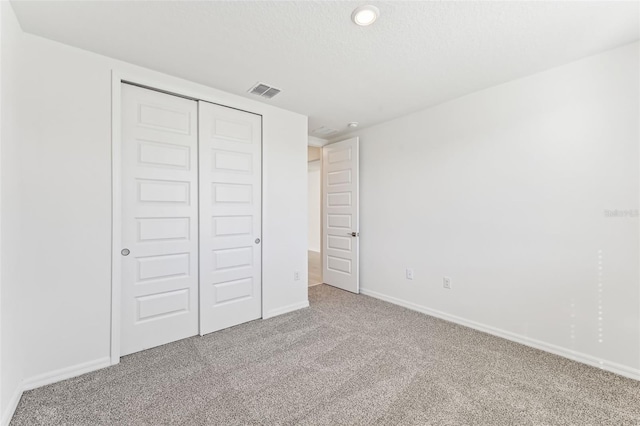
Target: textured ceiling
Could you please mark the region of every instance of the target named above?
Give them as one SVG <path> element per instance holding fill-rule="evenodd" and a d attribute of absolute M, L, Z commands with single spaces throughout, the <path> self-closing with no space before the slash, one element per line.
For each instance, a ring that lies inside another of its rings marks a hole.
<path fill-rule="evenodd" d="M 352 10 L 363 2 L 331 1 L 261 1 L 257 2 L 183 1 L 83 1 L 12 1 L 13 6 L 24 31 L 245 96 L 254 97 L 245 92 L 259 80 L 282 89 L 282 93 L 267 103 L 308 115 L 310 132 L 323 125 L 347 133 L 347 122 L 358 121 L 364 127 L 437 104 L 450 99 L 634 41 L 639 39 L 639 2 L 596 2 L 372 2 L 382 11 L 379 20 L 371 27 L 358 27 L 349 20 Z"/>

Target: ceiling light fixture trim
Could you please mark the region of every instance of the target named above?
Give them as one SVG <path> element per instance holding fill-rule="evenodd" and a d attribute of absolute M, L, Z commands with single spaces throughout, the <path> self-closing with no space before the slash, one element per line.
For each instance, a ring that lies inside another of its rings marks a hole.
<path fill-rule="evenodd" d="M 376 6 L 370 5 L 365 5 L 356 8 L 353 12 L 351 16 L 352 21 L 357 25 L 362 26 L 367 26 L 372 24 L 376 21 L 379 16 L 380 12 Z"/>

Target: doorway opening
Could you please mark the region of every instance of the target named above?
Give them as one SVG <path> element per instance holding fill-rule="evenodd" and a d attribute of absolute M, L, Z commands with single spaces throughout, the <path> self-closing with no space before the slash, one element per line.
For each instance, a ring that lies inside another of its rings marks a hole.
<path fill-rule="evenodd" d="M 322 174 L 321 170 L 322 156 L 322 148 L 314 146 L 308 146 L 308 232 L 309 236 L 308 241 L 308 286 L 314 286 L 323 283 L 322 274 L 322 258 L 321 251 L 322 229 L 321 211 L 322 193 Z"/>
<path fill-rule="evenodd" d="M 310 143 L 308 147 L 308 195 L 309 210 L 308 285 L 311 286 L 323 283 L 358 294 L 359 291 L 359 137 L 354 137 L 318 147 Z"/>

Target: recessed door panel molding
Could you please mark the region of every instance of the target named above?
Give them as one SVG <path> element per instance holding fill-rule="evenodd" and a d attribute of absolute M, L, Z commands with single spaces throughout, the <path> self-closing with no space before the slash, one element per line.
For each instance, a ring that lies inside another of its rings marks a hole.
<path fill-rule="evenodd" d="M 251 204 L 254 200 L 253 194 L 254 190 L 254 184 L 227 183 L 215 182 L 213 184 L 214 203 L 218 204 L 225 203 L 232 203 Z"/>
<path fill-rule="evenodd" d="M 136 218 L 138 227 L 138 242 L 148 242 L 172 240 L 186 240 L 190 239 L 191 221 L 189 217 L 153 217 L 149 218 Z"/>
<path fill-rule="evenodd" d="M 253 247 L 249 246 L 250 247 L 238 247 L 221 249 L 213 251 L 213 261 L 212 265 L 214 271 L 218 271 L 228 269 L 234 269 L 251 267 L 253 263 Z"/>
<path fill-rule="evenodd" d="M 328 186 L 331 186 L 343 184 L 347 184 L 351 183 L 351 172 L 350 168 L 345 170 L 339 170 L 328 173 L 328 179 L 327 177 Z"/>
<path fill-rule="evenodd" d="M 251 237 L 253 234 L 253 217 L 248 215 L 246 216 L 214 216 L 212 219 L 212 237 L 232 237 L 247 236 Z"/>
<path fill-rule="evenodd" d="M 136 298 L 137 302 L 137 322 L 152 320 L 174 315 L 184 312 L 188 312 L 190 307 L 189 287 L 184 289 L 176 290 L 149 295 Z"/>
<path fill-rule="evenodd" d="M 332 249 L 350 251 L 352 250 L 352 236 L 347 236 L 328 235 L 327 248 Z"/>
<path fill-rule="evenodd" d="M 136 257 L 138 275 L 137 273 L 138 282 L 176 277 L 181 276 L 188 276 L 190 273 L 190 253 L 181 253 L 179 254 L 167 254 L 152 256 L 140 257 Z"/>
<path fill-rule="evenodd" d="M 186 181 L 179 181 L 144 179 L 137 178 L 138 196 L 139 203 L 164 203 L 189 204 L 190 200 L 191 186 L 192 182 Z"/>
<path fill-rule="evenodd" d="M 214 138 L 219 138 L 242 142 L 248 144 L 253 144 L 255 140 L 254 136 L 255 132 L 259 133 L 260 129 L 255 129 L 253 119 L 235 121 L 230 119 L 222 118 L 218 118 L 213 120 L 213 130 L 210 136 Z"/>
<path fill-rule="evenodd" d="M 188 170 L 190 169 L 190 147 L 161 142 L 138 140 L 138 160 L 141 165 L 145 165 L 159 167 L 164 167 Z"/>
<path fill-rule="evenodd" d="M 238 301 L 252 297 L 253 293 L 253 281 L 251 277 L 242 279 L 213 284 L 214 290 L 214 304 L 217 306 L 231 302 Z"/>
<path fill-rule="evenodd" d="M 338 149 L 328 152 L 327 165 L 331 165 L 341 163 L 345 166 L 349 166 L 353 159 L 352 154 L 352 147 L 347 147 L 344 149 Z"/>
<path fill-rule="evenodd" d="M 327 200 L 326 207 L 352 207 L 352 197 L 353 195 L 351 191 L 348 192 L 339 192 L 331 193 L 327 194 Z M 327 185 L 328 188 L 331 185 Z"/>
<path fill-rule="evenodd" d="M 205 102 L 199 101 L 199 172 L 200 192 L 199 196 L 200 222 L 200 333 L 205 334 L 256 319 L 261 318 L 261 169 L 262 153 L 261 116 Z"/>
<path fill-rule="evenodd" d="M 120 355 L 125 355 L 198 334 L 198 209 L 198 176 L 196 167 L 198 163 L 197 102 L 122 83 L 121 90 L 121 198 L 121 288 Z"/>
<path fill-rule="evenodd" d="M 327 256 L 327 268 L 332 271 L 344 274 L 350 275 L 352 271 L 351 264 L 351 260 L 346 258 L 331 256 Z"/>
<path fill-rule="evenodd" d="M 220 150 L 214 150 L 213 153 L 214 157 L 213 162 L 214 171 L 238 173 L 251 174 L 253 161 L 251 153 L 222 151 Z"/>
<path fill-rule="evenodd" d="M 352 226 L 352 216 L 349 214 L 327 214 L 327 224 L 328 228 L 334 228 L 345 229 L 351 232 Z"/>
<path fill-rule="evenodd" d="M 155 105 L 148 101 L 138 104 L 138 119 L 137 121 L 138 127 L 145 127 L 166 132 L 174 132 L 186 135 L 191 135 L 195 132 L 192 126 L 195 118 L 193 111 L 189 111 L 182 108 L 176 109 L 172 109 L 161 103 Z"/>
<path fill-rule="evenodd" d="M 359 294 L 359 157 L 359 142 L 358 137 L 324 146 L 322 171 L 323 189 L 323 279 L 324 283 Z"/>

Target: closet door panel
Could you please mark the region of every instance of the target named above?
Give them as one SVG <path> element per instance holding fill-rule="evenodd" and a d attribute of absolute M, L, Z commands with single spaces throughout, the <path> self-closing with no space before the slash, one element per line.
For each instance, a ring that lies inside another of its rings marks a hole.
<path fill-rule="evenodd" d="M 120 259 L 122 263 L 121 338 L 121 355 L 125 355 L 198 334 L 198 177 L 197 102 L 126 84 L 122 84 L 122 189 L 122 250 Z"/>
<path fill-rule="evenodd" d="M 261 318 L 261 173 L 262 151 L 261 116 L 201 101 L 199 105 L 199 159 L 200 191 L 200 306 L 201 319 L 200 333 L 205 334 L 256 319 Z"/>

